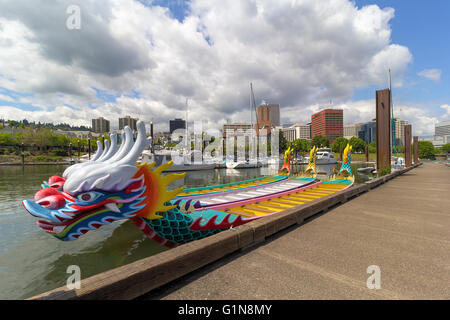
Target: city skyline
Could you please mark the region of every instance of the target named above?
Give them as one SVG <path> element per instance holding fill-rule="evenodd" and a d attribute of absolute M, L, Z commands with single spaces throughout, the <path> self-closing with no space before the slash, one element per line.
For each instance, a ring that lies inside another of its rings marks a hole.
<path fill-rule="evenodd" d="M 388 88 L 388 70 L 392 69 L 394 116 L 411 122 L 414 136 L 432 136 L 435 123 L 450 119 L 449 66 L 445 54 L 450 46 L 437 32 L 448 27 L 450 22 L 442 16 L 450 7 L 448 2 L 435 1 L 431 4 L 409 3 L 393 3 L 387 0 L 323 1 L 319 4 L 290 1 L 261 1 L 258 8 L 252 4 L 192 1 L 171 3 L 127 0 L 117 3 L 105 1 L 104 6 L 96 6 L 93 1 L 83 2 L 80 30 L 67 30 L 66 25 L 68 0 L 55 3 L 38 2 L 47 15 L 32 11 L 28 1 L 4 1 L 0 6 L 0 36 L 5 40 L 0 49 L 0 117 L 15 120 L 27 119 L 34 121 L 89 125 L 89 119 L 107 115 L 114 119 L 124 114 L 149 122 L 153 119 L 156 131 L 164 131 L 168 121 L 185 115 L 185 99 L 189 97 L 189 114 L 191 119 L 203 119 L 209 127 L 228 122 L 250 121 L 249 84 L 253 82 L 256 101 L 266 100 L 280 104 L 281 122 L 306 123 L 309 115 L 331 106 L 345 110 L 349 116 L 344 118 L 344 125 L 368 121 L 375 116 L 375 90 Z M 136 23 L 130 25 L 127 8 L 137 13 Z M 79 49 L 85 46 L 93 47 L 91 56 Z M 279 15 L 286 15 L 288 23 L 279 23 Z M 323 14 L 331 24 L 318 23 Z M 332 46 L 317 47 L 317 39 Z M 231 39 L 236 47 L 227 45 Z M 242 52 L 249 52 L 244 59 Z"/>

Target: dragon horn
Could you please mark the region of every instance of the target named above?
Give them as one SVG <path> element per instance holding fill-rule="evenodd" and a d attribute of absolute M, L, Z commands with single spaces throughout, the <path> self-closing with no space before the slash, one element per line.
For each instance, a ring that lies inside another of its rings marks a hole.
<path fill-rule="evenodd" d="M 146 131 L 144 122 L 138 120 L 137 125 L 137 129 L 138 133 L 137 138 L 132 148 L 127 155 L 117 162 L 118 165 L 127 164 L 134 166 L 138 157 L 142 152 L 147 145 L 151 143 L 151 138 L 147 139 L 146 136 Z"/>
<path fill-rule="evenodd" d="M 103 158 L 105 157 L 109 150 L 110 144 L 109 140 L 105 140 L 104 143 L 105 146 L 104 151 L 102 155 L 99 159 L 96 160 L 96 162 L 103 162 Z"/>
<path fill-rule="evenodd" d="M 102 155 L 101 161 L 104 162 L 114 156 L 118 149 L 117 142 L 117 135 L 114 133 L 110 135 L 110 139 L 111 141 L 110 146 L 107 153 L 103 156 Z"/>
<path fill-rule="evenodd" d="M 119 149 L 113 157 L 109 159 L 106 163 L 112 163 L 117 161 L 121 159 L 126 155 L 129 153 L 133 146 L 134 142 L 132 132 L 130 128 L 131 127 L 126 126 L 122 132 L 122 143 Z"/>
<path fill-rule="evenodd" d="M 100 158 L 103 153 L 103 147 L 102 143 L 98 140 L 97 141 L 97 151 L 91 160 L 94 161 L 95 161 Z"/>

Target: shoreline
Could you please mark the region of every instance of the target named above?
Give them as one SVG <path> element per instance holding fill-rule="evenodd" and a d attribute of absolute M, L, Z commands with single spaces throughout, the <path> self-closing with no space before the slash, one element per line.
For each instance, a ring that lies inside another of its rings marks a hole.
<path fill-rule="evenodd" d="M 0 163 L 0 166 L 25 166 L 44 165 L 69 165 L 73 164 L 73 163 L 66 161 L 64 162 L 32 162 L 21 164 L 23 163 Z"/>

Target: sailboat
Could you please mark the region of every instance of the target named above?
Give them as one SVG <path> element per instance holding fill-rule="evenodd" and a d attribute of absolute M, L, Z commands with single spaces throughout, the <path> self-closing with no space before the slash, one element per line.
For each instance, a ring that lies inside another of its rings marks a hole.
<path fill-rule="evenodd" d="M 185 141 L 184 149 L 180 153 L 177 159 L 172 159 L 173 150 L 166 150 L 166 149 L 155 151 L 157 150 L 152 151 L 147 149 L 143 151 L 137 162 L 140 163 L 151 163 L 155 162 L 157 166 L 159 166 L 174 161 L 174 164 L 166 169 L 165 172 L 195 171 L 204 170 L 214 170 L 216 166 L 215 163 L 208 161 L 203 161 L 202 153 L 198 150 L 190 150 L 190 146 L 188 126 L 188 99 L 186 99 L 186 118 Z M 191 160 L 202 158 L 202 161 L 198 162 Z"/>
<path fill-rule="evenodd" d="M 227 159 L 226 161 L 226 165 L 227 169 L 232 169 L 253 168 L 257 168 L 262 167 L 262 162 L 259 161 L 258 158 L 252 158 L 254 159 L 249 158 L 251 159 L 234 161 L 234 159 Z M 253 119 L 252 114 L 254 109 L 256 115 L 256 108 L 254 96 L 253 91 L 252 83 L 250 83 L 251 94 L 250 98 L 251 118 L 251 131 L 252 133 L 250 138 L 254 143 L 255 138 L 253 126 Z"/>

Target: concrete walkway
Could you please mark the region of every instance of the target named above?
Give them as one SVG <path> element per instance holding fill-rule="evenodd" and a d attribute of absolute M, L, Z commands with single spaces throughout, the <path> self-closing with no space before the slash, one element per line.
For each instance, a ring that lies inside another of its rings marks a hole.
<path fill-rule="evenodd" d="M 450 168 L 444 164 L 430 163 L 417 168 L 384 184 L 379 187 L 304 223 L 302 226 L 289 228 L 255 248 L 233 254 L 148 294 L 142 299 L 365 299 L 450 299 Z M 369 276 L 366 269 L 372 265 L 378 265 L 381 271 L 381 289 L 367 289 L 366 282 Z"/>

